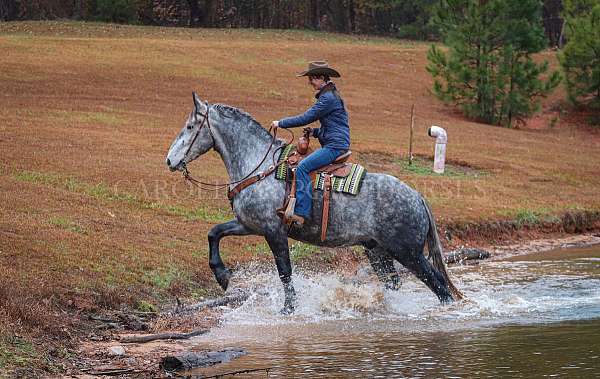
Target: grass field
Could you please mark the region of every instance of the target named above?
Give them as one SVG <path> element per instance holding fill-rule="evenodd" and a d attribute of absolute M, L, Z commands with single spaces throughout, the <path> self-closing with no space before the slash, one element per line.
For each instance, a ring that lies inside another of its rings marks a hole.
<path fill-rule="evenodd" d="M 600 131 L 583 124 L 579 118 L 561 111 L 563 88 L 542 103 L 544 112 L 520 130 L 500 128 L 465 120 L 458 112 L 441 104 L 430 93 L 432 81 L 425 69 L 428 43 L 294 31 L 213 30 L 123 26 L 79 23 L 21 23 L 0 23 L 0 335 L 1 341 L 10 341 L 19 330 L 33 337 L 49 334 L 65 340 L 79 329 L 73 327 L 79 313 L 122 306 L 143 307 L 175 296 L 196 298 L 217 290 L 208 268 L 206 235 L 211 226 L 232 217 L 225 193 L 197 192 L 167 170 L 164 160 L 168 148 L 192 107 L 191 90 L 207 100 L 243 108 L 265 126 L 272 120 L 303 111 L 312 101 L 312 93 L 304 79 L 296 79 L 295 73 L 305 68 L 307 61 L 325 58 L 344 75 L 338 83 L 350 114 L 354 158 L 370 170 L 391 173 L 423 192 L 431 203 L 439 224 L 548 218 L 570 210 L 600 211 Z M 448 130 L 448 174 L 433 176 L 428 169 L 434 141 L 425 134 L 430 125 L 440 125 Z M 225 262 L 232 265 L 255 257 L 265 245 L 259 238 L 227 238 L 222 245 Z M 20 343 L 0 343 L 0 365 L 23 365 L 8 356 L 54 368 L 46 355 L 35 356 L 36 346 Z M 191 171 L 209 180 L 223 180 L 226 171 L 214 151 L 191 165 Z M 417 166 L 406 166 L 410 106 L 416 105 L 415 142 Z M 556 66 L 555 52 L 541 54 Z"/>

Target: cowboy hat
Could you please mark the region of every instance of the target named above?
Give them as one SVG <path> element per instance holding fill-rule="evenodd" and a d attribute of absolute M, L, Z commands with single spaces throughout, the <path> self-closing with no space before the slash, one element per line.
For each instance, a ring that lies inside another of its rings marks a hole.
<path fill-rule="evenodd" d="M 314 61 L 309 63 L 308 70 L 302 72 L 296 75 L 299 77 L 311 75 L 319 76 L 317 75 L 325 75 L 331 77 L 340 77 L 339 72 L 334 69 L 330 67 L 326 61 Z"/>

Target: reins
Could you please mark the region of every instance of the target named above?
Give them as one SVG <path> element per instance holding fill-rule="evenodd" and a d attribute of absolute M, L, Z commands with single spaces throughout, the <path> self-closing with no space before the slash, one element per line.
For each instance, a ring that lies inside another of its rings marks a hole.
<path fill-rule="evenodd" d="M 273 131 L 273 135 L 270 144 L 261 160 L 256 167 L 241 179 L 225 183 L 207 183 L 192 177 L 186 165 L 185 160 L 192 147 L 199 135 L 203 127 L 206 125 L 214 144 L 215 139 L 214 138 L 210 124 L 209 117 L 210 105 L 206 103 L 207 108 L 206 115 L 201 115 L 203 119 L 182 160 L 182 171 L 184 179 L 201 189 L 210 190 L 214 190 L 226 188 L 232 185 L 238 184 L 243 182 L 252 176 L 256 171 L 264 163 L 268 156 L 270 151 L 273 146 L 277 136 L 278 127 L 274 129 L 271 126 L 269 129 L 269 134 Z M 281 147 L 273 152 L 272 156 L 273 164 L 264 172 L 259 173 L 255 175 L 256 181 L 260 180 L 272 173 L 283 162 L 275 163 L 275 154 Z M 286 129 L 291 135 L 291 139 L 288 144 L 293 142 L 294 136 L 292 132 Z M 208 188 L 203 188 L 203 186 L 210 187 Z"/>

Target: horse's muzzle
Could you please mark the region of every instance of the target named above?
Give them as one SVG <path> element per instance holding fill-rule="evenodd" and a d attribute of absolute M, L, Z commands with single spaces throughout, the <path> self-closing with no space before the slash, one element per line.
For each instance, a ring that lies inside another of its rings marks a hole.
<path fill-rule="evenodd" d="M 173 172 L 177 171 L 178 170 L 178 166 L 180 166 L 181 165 L 173 166 L 172 165 L 170 159 L 167 158 L 166 160 L 166 164 L 167 164 L 170 171 Z"/>

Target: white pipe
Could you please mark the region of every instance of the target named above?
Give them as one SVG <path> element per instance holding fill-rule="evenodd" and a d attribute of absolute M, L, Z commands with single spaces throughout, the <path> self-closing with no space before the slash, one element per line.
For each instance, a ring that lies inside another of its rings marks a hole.
<path fill-rule="evenodd" d="M 445 160 L 447 140 L 447 135 L 446 131 L 442 128 L 434 125 L 428 129 L 428 135 L 431 137 L 436 138 L 435 152 L 434 157 L 434 163 L 433 172 L 440 174 L 444 173 L 445 165 Z"/>

